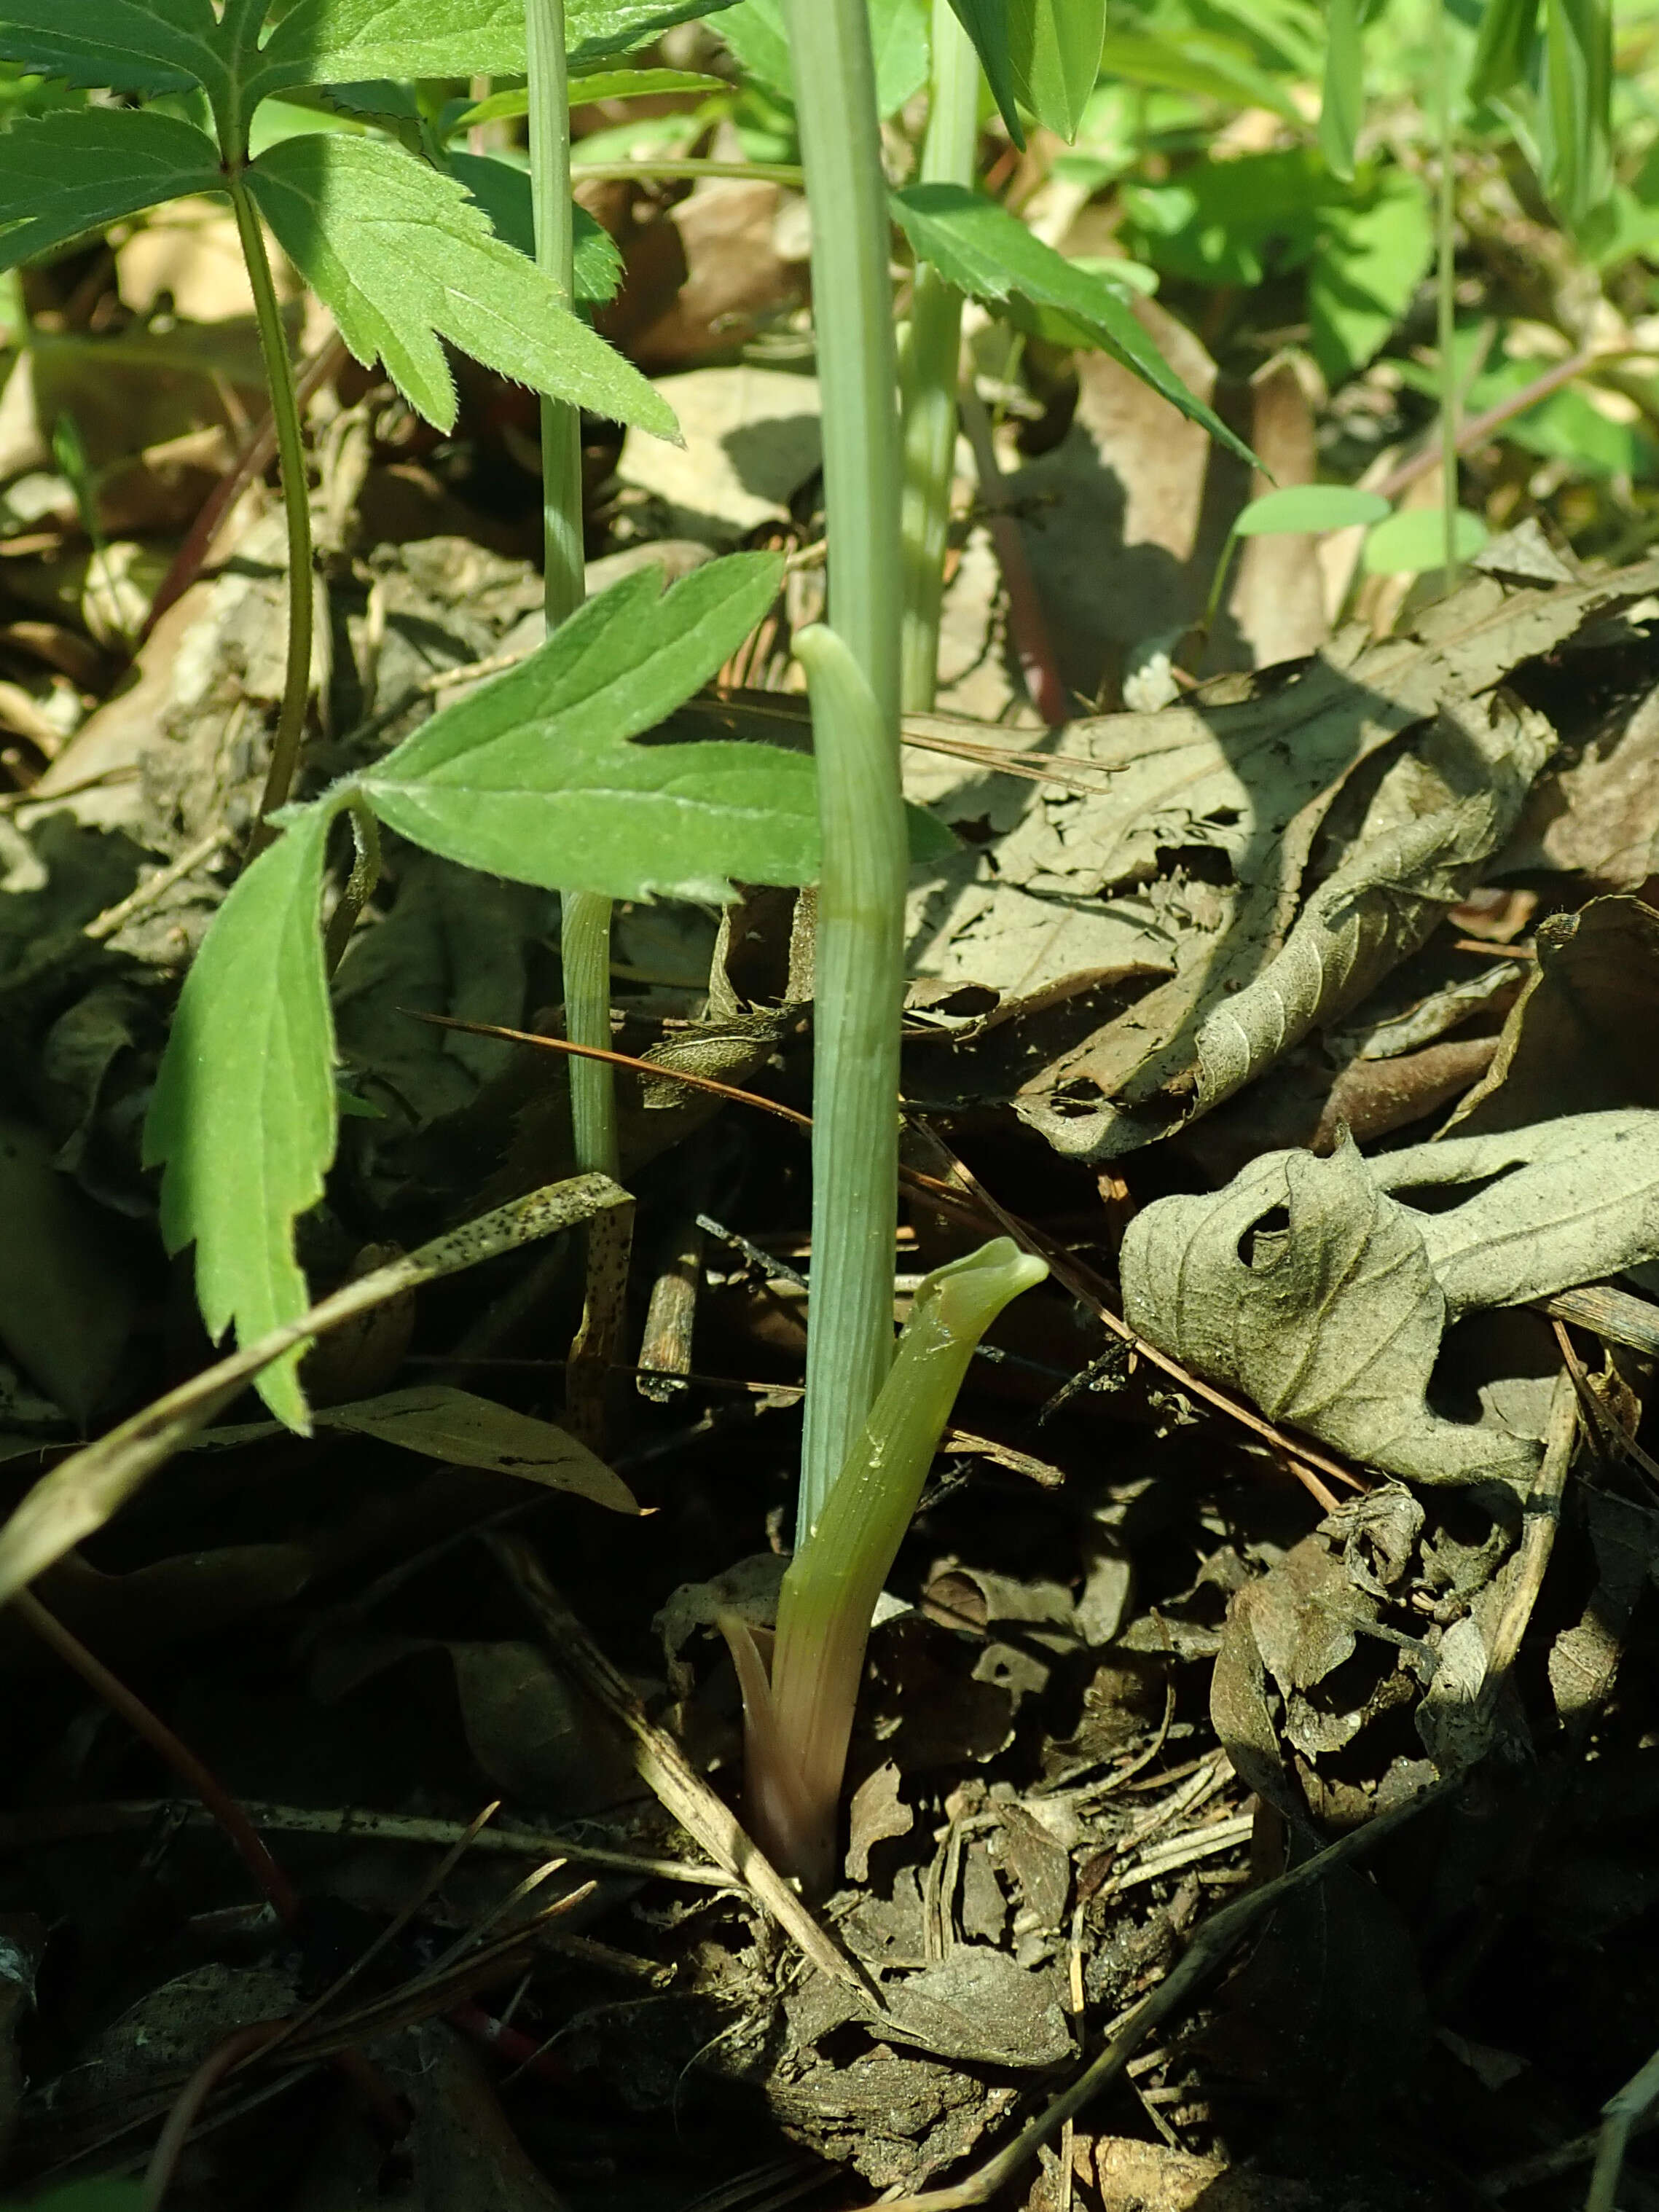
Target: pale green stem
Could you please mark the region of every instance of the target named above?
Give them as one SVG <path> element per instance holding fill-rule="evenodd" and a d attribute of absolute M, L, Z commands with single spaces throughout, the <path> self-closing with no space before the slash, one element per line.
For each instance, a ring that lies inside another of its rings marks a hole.
<path fill-rule="evenodd" d="M 899 1074 L 908 850 L 897 760 L 884 723 L 849 649 L 836 633 L 818 625 L 799 634 L 794 648 L 809 678 L 817 762 L 821 869 L 816 909 L 811 1250 L 805 1430 L 796 1547 L 808 1542 L 859 1429 L 890 1366 L 893 1341 L 893 1276 L 897 1195 Z"/>
<path fill-rule="evenodd" d="M 328 924 L 325 939 L 325 966 L 331 976 L 336 972 L 347 950 L 356 923 L 380 882 L 381 857 L 378 821 L 368 802 L 354 793 L 346 800 L 354 844 L 354 860 L 349 877 Z"/>
<path fill-rule="evenodd" d="M 915 270 L 910 327 L 901 364 L 903 461 L 902 526 L 903 599 L 901 669 L 901 703 L 908 711 L 931 710 L 936 693 L 940 611 L 957 434 L 963 297 L 931 264 L 921 264 Z M 949 0 L 933 0 L 932 104 L 921 162 L 921 181 L 968 184 L 972 180 L 977 130 L 980 70 L 977 56 Z"/>
<path fill-rule="evenodd" d="M 568 64 L 565 48 L 563 0 L 526 0 L 528 74 L 528 136 L 538 263 L 568 302 L 574 298 L 574 241 Z M 580 414 L 574 405 L 542 395 L 540 406 L 544 558 L 544 603 L 548 628 L 554 629 L 581 605 L 585 593 Z M 611 902 L 599 895 L 567 892 L 562 899 L 562 958 L 567 1034 L 574 1043 L 611 1048 Z M 572 1060 L 569 1075 L 575 1160 L 578 1170 L 616 1175 L 617 1162 L 613 1071 L 607 1063 L 580 1058 Z"/>
<path fill-rule="evenodd" d="M 229 188 L 252 294 L 276 432 L 288 539 L 288 631 L 283 690 L 275 738 L 252 839 L 255 852 L 270 840 L 266 818 L 287 801 L 298 769 L 309 696 L 314 612 L 311 518 L 303 435 L 292 364 L 260 218 L 238 170 L 231 171 Z"/>
<path fill-rule="evenodd" d="M 810 1545 L 798 1551 L 782 1582 L 768 1698 L 759 1705 L 761 1729 L 751 1728 L 746 1775 L 750 1812 L 763 1849 L 817 1889 L 825 1887 L 833 1869 L 836 1810 L 872 1613 L 916 1505 L 970 1359 L 987 1328 L 1013 1297 L 1045 1279 L 1047 1267 L 1003 1237 L 933 1273 L 920 1286 L 891 1370 L 859 1435 Z"/>
<path fill-rule="evenodd" d="M 799 1530 L 810 1533 L 891 1362 L 891 1282 L 896 1209 L 896 1114 L 905 836 L 899 777 L 900 458 L 890 276 L 890 231 L 866 0 L 785 0 L 812 231 L 812 271 L 823 442 L 830 624 L 861 684 L 850 684 L 827 646 L 815 652 L 814 718 L 823 835 L 815 1014 L 812 1260 Z"/>
<path fill-rule="evenodd" d="M 1457 570 L 1458 460 L 1461 398 L 1455 353 L 1455 176 L 1450 60 L 1445 20 L 1446 0 L 1431 0 L 1434 32 L 1433 66 L 1437 82 L 1437 114 L 1439 145 L 1439 170 L 1437 206 L 1437 310 L 1443 495 L 1443 562 L 1448 589 L 1455 582 Z"/>

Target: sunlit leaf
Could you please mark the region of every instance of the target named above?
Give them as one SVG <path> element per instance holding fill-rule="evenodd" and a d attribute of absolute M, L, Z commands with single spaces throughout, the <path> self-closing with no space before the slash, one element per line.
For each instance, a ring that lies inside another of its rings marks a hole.
<path fill-rule="evenodd" d="M 1085 106 L 1098 79 L 1106 28 L 1106 0 L 1007 0 L 1011 71 L 1018 97 L 1043 125 L 1069 143 L 1075 138 Z"/>
<path fill-rule="evenodd" d="M 950 3 L 975 49 L 1003 121 L 1015 146 L 1024 151 L 1025 143 L 1011 57 L 1006 0 L 950 0 Z"/>
<path fill-rule="evenodd" d="M 368 137 L 323 135 L 289 139 L 269 149 L 248 171 L 248 185 L 277 240 L 335 318 L 346 344 L 365 365 L 379 358 L 413 406 L 443 429 L 455 422 L 456 394 L 440 340 L 447 339 L 499 373 L 607 416 L 672 437 L 678 429 L 671 410 L 649 382 L 562 302 L 554 284 L 524 255 L 499 238 L 459 183 L 400 149 Z"/>
<path fill-rule="evenodd" d="M 454 148 L 445 156 L 450 170 L 486 214 L 496 235 L 528 258 L 534 257 L 534 222 L 531 182 L 527 171 L 492 155 L 474 155 Z M 574 225 L 574 278 L 575 300 L 586 305 L 603 305 L 613 299 L 623 276 L 622 256 L 610 234 L 587 210 L 578 205 L 573 209 Z"/>
<path fill-rule="evenodd" d="M 183 194 L 222 189 L 223 179 L 217 151 L 210 139 L 190 124 L 152 112 L 65 108 L 36 119 L 21 120 L 0 135 L 0 225 L 10 226 L 0 238 L 0 270 L 25 262 L 77 235 Z"/>
<path fill-rule="evenodd" d="M 172 89 L 198 81 L 214 83 L 223 73 L 211 0 L 4 0 L 0 8 L 0 59 L 47 76 L 64 76 L 72 83 L 147 93 Z"/>
<path fill-rule="evenodd" d="M 875 65 L 878 107 L 884 118 L 896 112 L 927 79 L 929 46 L 927 0 L 868 0 L 872 56 Z M 788 100 L 794 98 L 794 82 L 782 0 L 740 0 L 723 14 L 716 29 L 750 77 Z"/>
<path fill-rule="evenodd" d="M 1250 501 L 1242 511 L 1231 527 L 1236 536 L 1325 532 L 1378 522 L 1391 513 L 1389 502 L 1379 494 L 1344 486 L 1308 485 L 1283 488 Z"/>
<path fill-rule="evenodd" d="M 1327 20 L 1327 46 L 1318 143 L 1333 173 L 1346 180 L 1353 176 L 1356 146 L 1364 108 L 1364 61 L 1361 32 L 1363 0 L 1328 0 Z"/>
<path fill-rule="evenodd" d="M 1308 277 L 1308 302 L 1314 355 L 1328 383 L 1334 387 L 1369 363 L 1405 314 L 1429 268 L 1433 249 L 1433 224 L 1427 191 L 1421 178 L 1399 167 L 1389 167 L 1363 199 L 1330 205 L 1323 210 Z"/>
<path fill-rule="evenodd" d="M 687 93 L 730 93 L 727 81 L 697 71 L 652 68 L 593 70 L 571 76 L 569 94 L 572 106 L 605 100 Z M 529 94 L 526 86 L 496 92 L 463 111 L 447 126 L 453 136 L 494 122 L 520 118 L 528 113 Z"/>
<path fill-rule="evenodd" d="M 1437 570 L 1444 567 L 1444 509 L 1436 507 L 1410 509 L 1395 514 L 1372 529 L 1364 549 L 1363 566 L 1372 574 L 1412 574 Z M 1480 519 L 1467 510 L 1458 510 L 1454 522 L 1455 556 L 1461 562 L 1473 557 L 1486 543 L 1489 533 Z"/>
<path fill-rule="evenodd" d="M 527 64 L 523 0 L 301 0 L 276 26 L 262 54 L 258 84 L 261 93 L 301 84 L 318 84 L 383 76 L 393 79 L 523 74 Z M 716 13 L 732 0 L 566 0 L 566 40 L 572 63 L 578 67 L 636 47 L 688 18 Z"/>
<path fill-rule="evenodd" d="M 1240 105 L 1260 106 L 1298 124 L 1302 119 L 1285 82 L 1255 63 L 1249 50 L 1236 40 L 1189 32 L 1177 39 L 1113 29 L 1105 38 L 1099 58 L 1099 70 L 1106 78 Z"/>
<path fill-rule="evenodd" d="M 197 1293 L 210 1337 L 216 1342 L 233 1323 L 242 1345 L 307 1310 L 308 1289 L 295 1254 L 294 1221 L 319 1200 L 336 1141 L 332 1033 L 317 910 L 331 812 L 319 806 L 301 811 L 291 827 L 244 872 L 222 905 L 185 981 L 145 1132 L 145 1164 L 164 1166 L 160 1225 L 170 1252 L 195 1242 Z M 295 1429 L 307 1427 L 295 1354 L 264 1370 L 257 1386 L 273 1413 Z"/>
<path fill-rule="evenodd" d="M 733 879 L 793 884 L 810 880 L 817 859 L 815 787 L 811 757 L 765 745 L 731 743 L 632 744 L 624 741 L 656 726 L 717 671 L 772 605 L 782 575 L 774 556 L 748 554 L 704 565 L 664 592 L 660 572 L 643 568 L 583 607 L 528 661 L 433 719 L 361 782 L 377 813 L 403 836 L 462 864 L 550 887 L 635 898 L 661 894 L 718 900 Z"/>
<path fill-rule="evenodd" d="M 1249 449 L 1185 385 L 1164 359 L 1119 291 L 1102 277 L 1073 264 L 1036 236 L 1007 209 L 963 186 L 929 183 L 906 188 L 892 195 L 892 210 L 918 258 L 933 264 L 952 285 L 975 299 L 997 304 L 1022 300 L 1062 314 L 1075 328 L 1079 341 L 1104 349 L 1244 460 L 1253 459 Z"/>

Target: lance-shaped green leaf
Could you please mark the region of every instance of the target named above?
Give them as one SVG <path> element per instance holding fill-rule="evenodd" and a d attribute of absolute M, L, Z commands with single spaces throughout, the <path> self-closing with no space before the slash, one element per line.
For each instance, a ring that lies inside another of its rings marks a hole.
<path fill-rule="evenodd" d="M 1084 342 L 1106 351 L 1246 462 L 1255 462 L 1250 451 L 1181 380 L 1121 295 L 1103 278 L 1077 265 L 1032 234 L 1017 217 L 996 203 L 963 186 L 939 182 L 908 187 L 891 195 L 893 212 L 918 258 L 934 265 L 953 287 L 985 303 L 1024 302 L 1060 314 Z"/>
<path fill-rule="evenodd" d="M 333 1037 L 317 908 L 331 811 L 321 806 L 301 810 L 280 839 L 247 869 L 225 901 L 186 978 L 157 1082 L 145 1135 L 145 1164 L 164 1166 L 160 1223 L 170 1252 L 195 1242 L 198 1297 L 210 1336 L 216 1342 L 233 1323 L 242 1345 L 305 1312 L 310 1296 L 295 1254 L 294 1220 L 319 1200 L 334 1148 Z M 307 1427 L 295 1355 L 263 1371 L 258 1387 L 274 1414 L 297 1430 Z"/>
<path fill-rule="evenodd" d="M 1607 197 L 1611 187 L 1610 103 L 1613 69 L 1612 14 L 1607 0 L 1546 0 L 1545 75 L 1541 143 L 1546 151 L 1544 184 L 1569 227 L 1577 228 Z"/>
<path fill-rule="evenodd" d="M 174 89 L 198 81 L 214 87 L 223 76 L 217 26 L 210 0 L 5 0 L 0 9 L 0 60 L 77 84 L 149 94 Z"/>
<path fill-rule="evenodd" d="M 496 235 L 528 258 L 534 258 L 534 219 L 529 173 L 493 155 L 473 155 L 456 149 L 444 156 L 449 169 L 487 216 Z M 574 207 L 574 289 L 576 301 L 587 305 L 609 303 L 619 288 L 623 274 L 622 256 L 611 235 L 585 208 Z"/>
<path fill-rule="evenodd" d="M 1085 105 L 1096 87 L 1106 30 L 1106 0 L 1007 0 L 1011 65 L 1018 95 L 1045 126 L 1068 142 L 1075 139 Z"/>
<path fill-rule="evenodd" d="M 651 67 L 594 69 L 571 75 L 568 90 L 572 106 L 606 100 L 685 93 L 728 93 L 731 88 L 727 80 L 699 71 Z M 459 112 L 444 125 L 451 137 L 489 123 L 521 118 L 529 112 L 529 93 L 526 86 L 500 90 Z"/>
<path fill-rule="evenodd" d="M 1004 123 L 1014 144 L 1023 151 L 1025 144 L 1010 49 L 1007 0 L 950 0 L 953 10 L 975 47 Z"/>
<path fill-rule="evenodd" d="M 366 365 L 378 356 L 417 411 L 444 429 L 456 420 L 456 394 L 440 339 L 447 339 L 499 373 L 605 416 L 672 438 L 678 434 L 672 411 L 646 379 L 565 306 L 551 280 L 495 233 L 460 184 L 402 150 L 366 137 L 327 134 L 295 137 L 269 149 L 247 171 L 248 187 L 284 250 L 333 314 L 347 346 Z"/>
<path fill-rule="evenodd" d="M 1361 33 L 1363 0 L 1328 0 L 1327 16 L 1327 47 L 1319 129 L 1319 145 L 1333 173 L 1346 180 L 1352 179 L 1358 137 L 1364 113 L 1364 61 Z"/>
<path fill-rule="evenodd" d="M 276 27 L 262 52 L 255 96 L 298 85 L 342 82 L 381 76 L 400 81 L 413 77 L 522 74 L 527 67 L 523 0 L 300 0 Z M 568 0 L 565 35 L 572 63 L 579 67 L 630 50 L 686 19 L 716 12 L 732 0 Z"/>
<path fill-rule="evenodd" d="M 0 270 L 16 266 L 74 237 L 179 195 L 222 189 L 224 182 L 216 149 L 205 134 L 187 123 L 152 112 L 67 108 L 17 124 L 0 136 L 0 225 L 10 226 L 0 238 Z"/>
<path fill-rule="evenodd" d="M 777 558 L 754 553 L 707 564 L 662 592 L 660 574 L 648 568 L 624 579 L 571 617 L 531 659 L 435 717 L 358 785 L 378 814 L 403 836 L 455 861 L 547 887 L 638 899 L 660 894 L 710 900 L 727 896 L 732 879 L 794 884 L 811 879 L 817 848 L 813 763 L 808 756 L 765 745 L 729 742 L 631 744 L 625 740 L 653 727 L 710 678 L 769 609 L 782 579 Z"/>
<path fill-rule="evenodd" d="M 1538 0 L 1485 0 L 1468 84 L 1469 97 L 1475 102 L 1486 101 L 1500 95 L 1528 76 L 1532 49 L 1536 37 Z"/>

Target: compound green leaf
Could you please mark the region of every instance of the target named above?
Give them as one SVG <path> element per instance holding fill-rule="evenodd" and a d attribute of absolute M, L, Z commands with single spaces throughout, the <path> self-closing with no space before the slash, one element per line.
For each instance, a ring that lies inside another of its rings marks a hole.
<path fill-rule="evenodd" d="M 1468 88 L 1472 101 L 1481 102 L 1498 97 L 1529 76 L 1531 52 L 1536 37 L 1538 0 L 1485 0 Z"/>
<path fill-rule="evenodd" d="M 216 84 L 222 72 L 216 23 L 210 0 L 3 0 L 0 7 L 0 59 L 49 76 L 63 76 L 73 84 L 143 93 L 175 89 L 195 82 Z"/>
<path fill-rule="evenodd" d="M 891 195 L 893 212 L 918 258 L 935 266 L 951 285 L 984 303 L 1030 302 L 1036 308 L 1056 312 L 1075 328 L 1080 341 L 1105 350 L 1246 462 L 1254 461 L 1249 448 L 1189 390 L 1167 362 L 1120 293 L 1099 276 L 1078 266 L 1032 234 L 1011 211 L 966 187 L 947 184 L 926 184 L 906 188 Z"/>
<path fill-rule="evenodd" d="M 1285 487 L 1250 501 L 1242 511 L 1232 526 L 1235 536 L 1326 532 L 1379 522 L 1391 513 L 1389 501 L 1379 494 L 1342 485 L 1314 485 Z"/>
<path fill-rule="evenodd" d="M 1345 180 L 1352 179 L 1357 143 L 1364 108 L 1363 47 L 1361 35 L 1364 0 L 1328 0 L 1327 45 L 1319 131 L 1319 144 L 1333 173 Z"/>
<path fill-rule="evenodd" d="M 68 240 L 182 194 L 222 189 L 224 181 L 216 148 L 205 134 L 185 122 L 151 112 L 67 108 L 18 123 L 0 135 L 0 225 L 9 226 L 0 237 L 0 270 L 32 259 Z"/>
<path fill-rule="evenodd" d="M 145 1132 L 145 1165 L 164 1165 L 160 1221 L 168 1250 L 195 1243 L 198 1297 L 210 1336 L 216 1342 L 233 1322 L 243 1345 L 306 1311 L 309 1291 L 295 1254 L 294 1221 L 319 1200 L 336 1141 L 332 1030 L 318 912 L 330 808 L 301 809 L 287 831 L 243 873 L 222 907 L 185 981 Z M 257 1388 L 276 1417 L 304 1432 L 308 1425 L 294 1355 L 262 1371 Z"/>
<path fill-rule="evenodd" d="M 1018 96 L 1043 125 L 1069 143 L 1075 139 L 1085 106 L 1098 79 L 1106 30 L 1107 0 L 1007 0 L 1011 70 Z"/>
<path fill-rule="evenodd" d="M 534 226 L 532 187 L 528 173 L 501 159 L 451 149 L 445 157 L 451 172 L 486 214 L 496 235 L 526 257 L 534 258 Z M 585 208 L 574 208 L 574 280 L 576 301 L 586 305 L 605 305 L 614 297 L 623 277 L 622 255 L 610 234 Z"/>
<path fill-rule="evenodd" d="M 772 555 L 747 554 L 706 564 L 663 592 L 660 575 L 648 568 L 624 579 L 571 617 L 531 659 L 435 717 L 358 785 L 379 815 L 403 836 L 457 862 L 547 887 L 638 899 L 659 895 L 720 900 L 734 878 L 782 884 L 811 880 L 817 851 L 814 768 L 809 756 L 766 745 L 730 742 L 643 744 L 625 742 L 657 725 L 715 672 L 770 606 L 781 581 L 781 563 Z"/>
<path fill-rule="evenodd" d="M 1020 116 L 1011 52 L 1007 0 L 950 0 L 950 4 L 975 49 L 1002 118 L 1014 145 L 1023 151 L 1026 143 Z"/>
<path fill-rule="evenodd" d="M 330 134 L 295 137 L 268 149 L 247 171 L 249 187 L 279 242 L 334 316 L 347 346 L 366 365 L 378 357 L 416 410 L 442 429 L 454 423 L 457 400 L 440 339 L 447 339 L 497 372 L 598 413 L 672 438 L 678 434 L 672 412 L 649 382 L 562 302 L 555 286 L 530 260 L 496 235 L 463 185 L 405 152 L 368 137 Z"/>

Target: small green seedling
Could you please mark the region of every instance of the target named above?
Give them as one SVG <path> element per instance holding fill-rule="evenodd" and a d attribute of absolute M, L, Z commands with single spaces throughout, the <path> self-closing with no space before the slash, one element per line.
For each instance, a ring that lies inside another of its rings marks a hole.
<path fill-rule="evenodd" d="M 1235 519 L 1217 562 L 1201 625 L 1206 634 L 1212 628 L 1221 601 L 1234 552 L 1240 539 L 1258 535 L 1319 533 L 1378 523 L 1391 514 L 1389 501 L 1377 494 L 1333 484 L 1288 487 L 1265 495 L 1248 503 Z"/>
<path fill-rule="evenodd" d="M 783 1580 L 769 1665 L 753 1633 L 731 1616 L 721 1619 L 743 1689 L 745 1714 L 745 1816 L 751 1832 L 775 1861 L 817 1894 L 830 1888 L 835 1870 L 838 1801 L 873 1609 L 915 1510 L 970 1358 L 986 1330 L 1012 1298 L 1046 1279 L 1045 1264 L 1003 1237 L 928 1275 L 919 1288 L 890 1371 L 809 1540 L 799 1547 Z"/>

